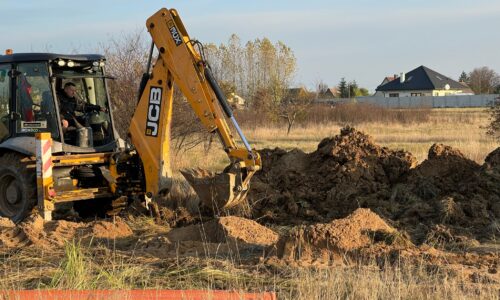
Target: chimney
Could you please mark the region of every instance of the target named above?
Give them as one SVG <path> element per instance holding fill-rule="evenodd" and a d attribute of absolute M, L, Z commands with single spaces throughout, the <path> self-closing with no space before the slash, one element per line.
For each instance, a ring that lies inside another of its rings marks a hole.
<path fill-rule="evenodd" d="M 403 71 L 400 75 L 400 83 L 404 83 L 405 81 L 405 76 L 406 78 L 405 74 L 406 75 Z"/>

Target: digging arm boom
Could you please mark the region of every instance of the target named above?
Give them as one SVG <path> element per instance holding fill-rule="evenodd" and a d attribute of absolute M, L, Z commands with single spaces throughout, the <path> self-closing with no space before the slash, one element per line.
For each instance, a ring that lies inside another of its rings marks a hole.
<path fill-rule="evenodd" d="M 163 8 L 156 13 L 147 20 L 147 28 L 152 37 L 153 43 L 158 50 L 159 56 L 145 85 L 129 129 L 130 137 L 141 159 L 144 168 L 146 196 L 150 197 L 157 194 L 167 185 L 168 180 L 171 176 L 170 165 L 170 130 L 172 110 L 173 88 L 174 81 L 184 95 L 202 124 L 209 132 L 217 133 L 231 162 L 230 166 L 224 170 L 229 175 L 231 184 L 229 193 L 235 193 L 229 197 L 235 198 L 244 197 L 249 187 L 249 182 L 252 176 L 261 166 L 260 156 L 257 152 L 253 151 L 236 121 L 225 97 L 214 78 L 208 66 L 190 39 L 184 26 L 176 10 Z M 238 147 L 223 114 L 232 122 L 244 146 L 243 148 Z M 218 184 L 214 178 L 212 184 Z M 223 201 L 221 206 L 228 204 Z"/>

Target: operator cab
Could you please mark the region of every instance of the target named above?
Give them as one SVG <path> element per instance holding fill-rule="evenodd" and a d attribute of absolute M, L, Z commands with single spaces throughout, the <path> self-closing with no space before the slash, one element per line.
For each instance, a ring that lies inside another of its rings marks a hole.
<path fill-rule="evenodd" d="M 104 68 L 105 60 L 102 55 L 62 55 L 46 53 L 20 53 L 0 56 L 0 143 L 12 138 L 25 136 L 32 137 L 38 132 L 50 132 L 53 140 L 62 143 L 64 148 L 72 149 L 76 152 L 90 152 L 97 147 L 101 151 L 112 150 L 116 138 L 113 127 L 106 85 Z M 62 121 L 64 117 L 61 108 L 61 99 L 64 92 L 64 87 L 70 81 L 76 88 L 76 97 L 82 109 L 69 112 L 72 117 L 70 121 L 71 126 L 63 126 Z"/>

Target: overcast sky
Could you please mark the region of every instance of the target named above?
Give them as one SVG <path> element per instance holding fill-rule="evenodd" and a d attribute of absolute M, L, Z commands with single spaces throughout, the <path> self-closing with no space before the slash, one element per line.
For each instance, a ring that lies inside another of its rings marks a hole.
<path fill-rule="evenodd" d="M 203 42 L 225 43 L 232 33 L 236 33 L 243 42 L 257 38 L 267 37 L 274 41 L 281 40 L 293 49 L 298 63 L 298 70 L 295 82 L 312 88 L 320 79 L 331 86 L 337 85 L 341 77 L 355 81 L 373 91 L 385 76 L 407 72 L 423 64 L 456 80 L 463 70 L 468 71 L 480 66 L 488 66 L 500 73 L 500 0 L 399 0 L 353 0 L 349 1 L 321 0 L 257 0 L 247 1 L 225 0 L 146 0 L 97 0 L 74 1 L 52 0 L 1 0 L 0 49 L 13 48 L 15 52 L 46 51 L 59 53 L 70 52 L 80 48 L 82 52 L 96 51 L 98 43 L 104 43 L 111 37 L 115 37 L 142 29 L 147 18 L 161 7 L 177 8 L 191 36 Z"/>

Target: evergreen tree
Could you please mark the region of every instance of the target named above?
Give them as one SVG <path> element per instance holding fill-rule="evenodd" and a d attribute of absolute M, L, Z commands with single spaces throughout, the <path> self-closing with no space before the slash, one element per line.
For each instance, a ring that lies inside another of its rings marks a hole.
<path fill-rule="evenodd" d="M 469 81 L 469 77 L 465 71 L 463 71 L 460 76 L 459 78 L 459 82 L 463 82 L 468 83 Z"/>
<path fill-rule="evenodd" d="M 349 92 L 347 83 L 345 80 L 345 78 L 341 78 L 341 81 L 339 82 L 338 89 L 339 94 L 341 98 L 348 98 L 349 96 Z"/>
<path fill-rule="evenodd" d="M 355 80 L 354 80 L 352 81 L 351 81 L 348 87 L 348 97 L 352 98 L 358 96 L 358 90 L 359 88 Z"/>

